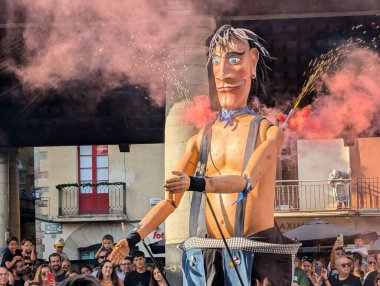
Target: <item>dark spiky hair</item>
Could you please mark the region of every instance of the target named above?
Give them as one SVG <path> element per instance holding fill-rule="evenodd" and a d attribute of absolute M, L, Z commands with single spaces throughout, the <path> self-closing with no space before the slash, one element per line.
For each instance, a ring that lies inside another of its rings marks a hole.
<path fill-rule="evenodd" d="M 207 65 L 208 65 L 212 57 L 214 51 L 216 47 L 220 47 L 224 48 L 227 40 L 227 44 L 233 44 L 233 38 L 237 39 L 248 44 L 250 48 L 256 48 L 259 54 L 259 58 L 257 63 L 256 72 L 256 79 L 252 84 L 250 93 L 249 98 L 255 93 L 257 95 L 262 92 L 262 96 L 266 97 L 266 94 L 264 86 L 267 80 L 267 71 L 270 69 L 266 63 L 266 60 L 273 60 L 266 48 L 260 43 L 265 41 L 255 33 L 247 29 L 241 28 L 235 28 L 230 25 L 222 25 L 216 32 L 210 41 L 208 54 L 207 61 Z"/>

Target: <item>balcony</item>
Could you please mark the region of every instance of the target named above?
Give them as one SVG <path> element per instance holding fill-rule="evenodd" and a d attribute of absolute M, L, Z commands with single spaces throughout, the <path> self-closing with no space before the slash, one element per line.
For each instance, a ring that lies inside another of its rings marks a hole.
<path fill-rule="evenodd" d="M 328 184 L 328 180 L 306 180 L 302 181 L 294 180 L 288 180 L 276 181 L 275 194 L 275 201 L 274 205 L 276 214 L 293 213 L 301 213 L 315 212 L 326 213 L 331 212 L 335 213 L 340 212 L 347 213 L 380 214 L 380 178 L 353 178 L 349 180 L 339 180 L 338 193 L 346 195 L 345 203 L 339 204 L 336 199 L 336 191 L 332 186 Z"/>
<path fill-rule="evenodd" d="M 126 185 L 122 182 L 113 183 L 105 182 L 94 184 L 84 184 L 80 185 L 76 184 L 61 184 L 56 186 L 59 192 L 58 200 L 59 210 L 57 221 L 87 221 L 110 220 L 115 221 L 124 220 L 126 216 Z"/>

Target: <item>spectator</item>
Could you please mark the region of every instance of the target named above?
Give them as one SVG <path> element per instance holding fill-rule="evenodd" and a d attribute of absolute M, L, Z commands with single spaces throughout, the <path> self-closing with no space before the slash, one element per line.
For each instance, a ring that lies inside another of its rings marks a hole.
<path fill-rule="evenodd" d="M 294 265 L 295 263 L 295 269 L 292 283 L 294 283 L 291 285 L 304 286 L 310 286 L 310 283 L 308 278 L 306 272 L 299 267 L 300 262 L 298 258 L 296 256 L 295 260 Z"/>
<path fill-rule="evenodd" d="M 17 238 L 13 236 L 14 237 L 10 237 L 7 241 L 7 248 L 4 253 L 1 265 L 1 267 L 5 267 L 9 270 L 11 270 L 16 261 L 22 260 L 22 254 L 20 249 L 19 248 L 19 242 Z"/>
<path fill-rule="evenodd" d="M 33 244 L 31 239 L 23 239 L 21 243 L 21 245 L 22 255 L 24 259 L 27 257 L 28 257 L 34 262 L 35 262 L 37 258 L 35 250 L 35 246 Z"/>
<path fill-rule="evenodd" d="M 366 259 L 368 255 L 368 250 L 364 243 L 364 238 L 361 234 L 357 234 L 354 239 L 355 247 L 355 248 L 351 250 L 352 252 L 357 253 L 361 255 L 363 259 L 362 262 L 362 266 L 366 265 Z"/>
<path fill-rule="evenodd" d="M 16 286 L 24 286 L 25 281 L 29 279 L 24 280 L 23 278 L 25 275 L 25 271 L 24 273 L 25 267 L 24 262 L 23 260 L 19 260 L 15 262 L 12 268 L 12 273 L 14 278 L 14 282 L 13 285 Z"/>
<path fill-rule="evenodd" d="M 335 268 L 335 260 L 340 257 L 345 255 L 345 253 L 343 247 L 343 241 L 339 240 L 336 240 L 334 244 L 331 252 L 330 257 L 329 269 L 331 269 Z"/>
<path fill-rule="evenodd" d="M 128 257 L 121 261 L 120 268 L 121 272 L 117 272 L 117 277 L 123 281 L 124 281 L 126 275 L 130 274 L 133 270 L 132 271 L 133 267 L 132 267 L 133 265 L 132 260 Z"/>
<path fill-rule="evenodd" d="M 70 271 L 71 271 L 71 263 L 69 259 L 67 258 L 65 258 L 62 262 L 62 269 L 67 272 Z"/>
<path fill-rule="evenodd" d="M 351 254 L 353 255 L 352 256 L 354 260 L 354 270 L 361 270 L 362 266 L 362 257 L 359 253 L 355 252 Z"/>
<path fill-rule="evenodd" d="M 100 282 L 94 277 L 90 275 L 78 275 L 76 276 L 68 279 L 64 281 L 61 285 L 62 286 L 101 286 Z"/>
<path fill-rule="evenodd" d="M 305 271 L 309 281 L 310 285 L 312 285 L 316 284 L 314 278 L 314 276 L 312 264 L 312 259 L 306 256 L 302 258 L 301 263 L 302 270 L 304 270 Z"/>
<path fill-rule="evenodd" d="M 150 278 L 151 274 L 150 272 L 146 270 L 146 266 L 145 264 L 146 260 L 143 252 L 142 251 L 138 251 L 134 253 L 133 258 L 133 263 L 136 269 L 137 270 L 133 272 L 125 277 L 124 284 L 124 286 L 149 286 Z"/>
<path fill-rule="evenodd" d="M 32 279 L 33 269 L 34 264 L 31 259 L 30 257 L 25 257 L 24 260 L 24 278 L 22 278 L 26 281 Z"/>
<path fill-rule="evenodd" d="M 60 254 L 56 253 L 54 253 L 49 256 L 49 263 L 51 267 L 53 270 L 54 275 L 54 279 L 57 285 L 65 279 L 66 271 L 65 272 L 63 268 L 62 270 L 62 262 Z"/>
<path fill-rule="evenodd" d="M 106 251 L 107 253 L 106 257 L 107 256 L 112 252 L 114 243 L 114 239 L 112 235 L 108 234 L 107 234 L 102 238 L 102 242 L 101 246 L 95 255 L 95 258 L 98 258 L 101 252 L 102 251 Z"/>
<path fill-rule="evenodd" d="M 85 265 L 81 265 L 80 270 L 80 274 L 85 275 L 91 275 L 92 271 L 91 267 L 89 265 L 83 264 Z"/>
<path fill-rule="evenodd" d="M 379 274 L 380 266 L 379 268 L 380 260 L 380 252 L 379 252 L 375 254 L 376 263 L 375 265 L 377 266 L 376 270 L 369 273 L 365 279 L 364 284 L 364 286 L 371 286 L 375 285 L 375 282 L 376 278 Z M 368 257 L 369 261 L 373 262 L 371 261 L 373 260 L 369 258 L 372 256 Z M 375 264 L 373 264 L 371 263 L 371 267 Z M 370 265 L 368 265 L 369 266 L 370 268 Z M 369 264 L 369 262 L 367 263 Z"/>
<path fill-rule="evenodd" d="M 63 251 L 65 244 L 65 242 L 63 238 L 57 238 L 54 244 L 55 253 L 57 253 L 61 256 L 61 260 L 63 260 L 68 257 L 66 253 L 64 252 Z"/>
<path fill-rule="evenodd" d="M 335 262 L 336 263 L 336 267 L 338 271 L 338 274 L 333 276 L 327 277 L 327 271 L 323 271 L 321 275 L 321 276 L 323 280 L 323 284 L 321 285 L 332 286 L 362 286 L 362 285 L 359 278 L 351 274 L 350 275 L 352 261 L 345 256 L 344 256 L 337 258 Z"/>
<path fill-rule="evenodd" d="M 152 272 L 151 276 L 151 280 L 149 285 L 152 286 L 168 286 L 168 285 L 165 280 L 160 271 L 157 267 L 155 267 Z M 164 270 L 161 270 L 163 272 L 164 276 L 165 274 Z"/>
<path fill-rule="evenodd" d="M 380 275 L 377 275 L 375 280 L 375 284 L 373 285 L 377 286 L 380 286 Z"/>
<path fill-rule="evenodd" d="M 116 272 L 112 264 L 109 260 L 104 260 L 100 265 L 99 271 L 98 272 L 97 277 L 102 285 L 105 286 L 123 286 L 123 282 L 117 277 Z"/>
<path fill-rule="evenodd" d="M 108 255 L 107 251 L 106 250 L 102 250 L 99 255 L 97 260 L 98 262 L 98 266 L 94 268 L 92 273 L 91 274 L 92 276 L 97 277 L 97 274 L 99 270 L 99 266 L 103 261 L 107 259 Z"/>
<path fill-rule="evenodd" d="M 6 286 L 10 284 L 8 284 L 9 280 L 9 273 L 7 269 L 8 268 L 2 267 L 0 267 L 0 286 Z"/>
<path fill-rule="evenodd" d="M 42 286 L 49 286 L 47 281 L 48 275 L 49 273 L 53 273 L 53 270 L 50 265 L 46 264 L 43 264 L 37 268 L 36 274 L 34 280 L 34 282 L 37 282 L 37 285 Z"/>
<path fill-rule="evenodd" d="M 377 263 L 375 257 L 376 256 L 370 255 L 367 258 L 366 269 L 367 267 L 367 273 L 372 273 L 370 272 L 376 271 L 377 267 Z"/>

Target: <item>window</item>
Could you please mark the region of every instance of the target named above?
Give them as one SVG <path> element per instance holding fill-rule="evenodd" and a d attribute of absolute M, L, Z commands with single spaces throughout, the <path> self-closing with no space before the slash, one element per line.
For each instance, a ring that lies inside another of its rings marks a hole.
<path fill-rule="evenodd" d="M 109 173 L 108 150 L 108 145 L 94 145 L 92 146 L 88 145 L 86 146 L 78 146 L 79 154 L 79 182 L 82 186 L 82 184 L 90 183 L 95 184 L 101 182 L 109 182 Z M 81 188 L 81 193 L 92 193 L 92 188 L 86 186 Z M 108 188 L 103 187 L 97 189 L 97 193 L 108 193 Z"/>

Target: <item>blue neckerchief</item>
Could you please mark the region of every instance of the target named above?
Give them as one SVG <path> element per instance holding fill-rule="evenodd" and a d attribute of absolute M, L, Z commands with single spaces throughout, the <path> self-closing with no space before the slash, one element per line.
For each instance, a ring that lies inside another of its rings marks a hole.
<path fill-rule="evenodd" d="M 217 118 L 218 121 L 224 121 L 226 124 L 226 126 L 232 126 L 234 123 L 234 119 L 238 116 L 244 114 L 248 114 L 255 115 L 256 113 L 248 108 L 249 107 L 245 107 L 243 108 L 239 108 L 230 110 L 226 110 L 224 107 L 221 112 Z"/>

